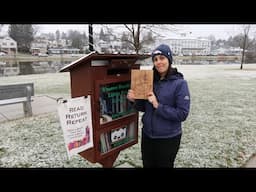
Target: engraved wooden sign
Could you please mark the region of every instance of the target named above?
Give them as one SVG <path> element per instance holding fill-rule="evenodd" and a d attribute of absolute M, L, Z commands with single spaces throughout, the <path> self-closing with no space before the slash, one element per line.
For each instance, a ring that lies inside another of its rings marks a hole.
<path fill-rule="evenodd" d="M 153 91 L 153 70 L 137 70 L 133 69 L 135 70 L 131 70 L 131 88 L 134 92 L 135 94 L 135 99 L 147 99 L 147 96 L 148 92 Z"/>

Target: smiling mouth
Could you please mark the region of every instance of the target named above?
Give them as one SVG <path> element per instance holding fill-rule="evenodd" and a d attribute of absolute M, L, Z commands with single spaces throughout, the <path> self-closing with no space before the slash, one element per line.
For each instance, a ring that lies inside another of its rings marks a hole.
<path fill-rule="evenodd" d="M 163 69 L 165 67 L 161 66 L 159 67 L 157 68 L 159 69 Z"/>

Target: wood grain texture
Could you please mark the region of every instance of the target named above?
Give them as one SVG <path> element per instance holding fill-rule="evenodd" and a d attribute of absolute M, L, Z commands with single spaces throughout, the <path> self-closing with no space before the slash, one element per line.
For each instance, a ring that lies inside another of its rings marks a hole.
<path fill-rule="evenodd" d="M 153 90 L 153 70 L 139 70 L 133 69 L 135 70 L 131 70 L 131 89 L 133 90 L 135 94 L 135 98 L 138 99 L 147 99 L 147 93 Z"/>

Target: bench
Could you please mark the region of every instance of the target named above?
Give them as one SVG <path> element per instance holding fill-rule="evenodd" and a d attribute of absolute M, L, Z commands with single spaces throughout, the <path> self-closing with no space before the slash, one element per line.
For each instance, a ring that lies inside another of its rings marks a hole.
<path fill-rule="evenodd" d="M 5 105 L 21 103 L 23 103 L 23 110 L 26 117 L 31 116 L 32 116 L 32 111 L 31 100 L 32 102 L 31 96 L 34 96 L 34 87 L 33 83 L 23 83 L 25 84 L 20 84 L 4 85 L 0 85 L 0 106 Z"/>

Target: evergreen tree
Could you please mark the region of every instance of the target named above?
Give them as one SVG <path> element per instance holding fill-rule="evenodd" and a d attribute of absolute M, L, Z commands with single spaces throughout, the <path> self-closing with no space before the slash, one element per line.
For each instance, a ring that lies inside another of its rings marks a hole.
<path fill-rule="evenodd" d="M 71 30 L 68 32 L 68 36 L 72 43 L 71 44 L 72 47 L 75 48 L 82 49 L 84 44 L 84 39 L 83 41 L 84 35 L 82 34 L 78 31 L 75 31 Z"/>
<path fill-rule="evenodd" d="M 57 47 L 60 47 L 60 31 L 58 30 L 55 32 L 56 36 Z"/>
<path fill-rule="evenodd" d="M 18 51 L 25 53 L 29 53 L 30 51 L 31 43 L 34 39 L 35 32 L 32 25 L 30 24 L 12 24 L 10 25 L 9 26 L 8 33 L 10 37 L 14 39 L 17 43 Z"/>
<path fill-rule="evenodd" d="M 102 28 L 101 29 L 101 30 L 99 34 L 99 39 L 105 41 L 105 35 Z"/>

